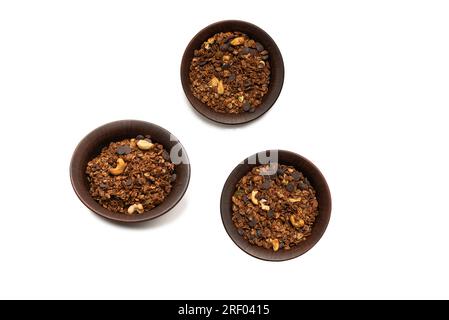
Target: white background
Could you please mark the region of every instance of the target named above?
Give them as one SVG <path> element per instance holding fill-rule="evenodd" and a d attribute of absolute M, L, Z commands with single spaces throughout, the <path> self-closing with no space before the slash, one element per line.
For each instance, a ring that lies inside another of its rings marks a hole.
<path fill-rule="evenodd" d="M 448 122 L 449 94 L 449 3 L 445 1 L 178 1 L 0 1 L 0 79 L 1 141 L 0 298 L 182 298 L 449 298 L 449 215 Z M 67 169 L 75 146 L 88 132 L 107 122 L 128 118 L 151 121 L 171 131 L 184 143 L 192 164 L 192 180 L 186 196 L 174 211 L 150 223 L 131 227 L 112 224 L 88 211 L 73 193 Z M 230 171 L 246 156 L 272 147 L 296 151 L 313 161 L 327 178 L 333 196 L 332 219 L 322 240 L 309 252 L 298 259 L 281 263 L 262 262 L 245 254 L 228 238 L 220 219 L 219 202 L 222 186 Z M 185 100 L 179 77 L 180 60 L 188 41 L 203 27 L 221 19 L 243 19 L 259 25 L 275 39 L 283 55 L 286 69 L 284 88 L 276 105 L 263 117 L 248 126 L 227 128 L 213 124 L 198 116 Z"/>

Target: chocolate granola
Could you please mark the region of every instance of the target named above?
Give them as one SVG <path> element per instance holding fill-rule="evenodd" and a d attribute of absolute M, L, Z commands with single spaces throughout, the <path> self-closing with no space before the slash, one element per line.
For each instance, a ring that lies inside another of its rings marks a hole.
<path fill-rule="evenodd" d="M 161 204 L 170 192 L 172 188 L 172 183 L 176 180 L 175 166 L 170 160 L 170 156 L 161 144 L 152 142 L 150 136 L 139 136 L 135 139 L 127 139 L 117 142 L 110 143 L 108 147 L 103 148 L 100 154 L 87 164 L 86 172 L 90 187 L 90 192 L 93 198 L 105 208 L 116 213 L 129 214 L 140 214 Z"/>
<path fill-rule="evenodd" d="M 214 35 L 202 44 L 201 48 L 194 51 L 194 57 L 191 62 L 189 76 L 193 95 L 215 111 L 221 113 L 231 113 L 254 112 L 261 103 L 263 96 L 267 93 L 270 80 L 270 64 L 268 51 L 259 43 L 240 32 L 223 32 Z"/>
<path fill-rule="evenodd" d="M 305 240 L 312 232 L 312 228 L 318 213 L 318 202 L 316 198 L 316 193 L 307 178 L 293 167 L 279 164 L 276 172 L 270 172 L 269 166 L 256 166 L 237 183 L 235 192 L 232 198 L 233 206 L 232 220 L 240 235 L 254 245 L 277 251 L 281 249 L 288 250 Z"/>

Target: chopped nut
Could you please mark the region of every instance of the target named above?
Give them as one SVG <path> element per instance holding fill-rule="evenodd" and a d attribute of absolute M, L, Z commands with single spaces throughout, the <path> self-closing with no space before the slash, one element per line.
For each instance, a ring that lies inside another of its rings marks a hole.
<path fill-rule="evenodd" d="M 137 143 L 138 148 L 142 150 L 148 150 L 154 147 L 154 144 L 146 140 L 139 140 Z"/>
<path fill-rule="evenodd" d="M 268 200 L 263 199 L 259 201 L 260 205 L 262 210 L 267 211 L 271 210 L 270 209 L 270 207 L 264 203 Z"/>
<path fill-rule="evenodd" d="M 243 102 L 244 100 L 244 96 L 239 96 L 238 98 L 239 102 Z"/>
<path fill-rule="evenodd" d="M 265 63 L 262 59 L 261 61 L 259 61 L 257 66 L 259 69 L 263 69 L 265 67 Z"/>
<path fill-rule="evenodd" d="M 238 37 L 234 38 L 231 42 L 230 41 L 231 45 L 236 46 L 240 45 L 244 43 L 245 39 L 244 37 Z"/>
<path fill-rule="evenodd" d="M 218 86 L 219 80 L 218 78 L 214 77 L 209 81 L 209 87 L 214 87 Z"/>
<path fill-rule="evenodd" d="M 215 39 L 216 38 L 212 37 L 208 39 L 207 42 L 209 44 L 214 44 L 215 40 Z"/>
<path fill-rule="evenodd" d="M 272 247 L 274 252 L 277 252 L 279 249 L 279 240 L 277 239 L 272 239 L 271 241 Z"/>
<path fill-rule="evenodd" d="M 288 201 L 292 203 L 301 202 L 302 200 L 302 198 L 300 197 L 298 198 L 289 198 Z"/>
<path fill-rule="evenodd" d="M 251 202 L 252 200 L 253 204 L 258 205 L 259 203 L 256 197 L 256 196 L 258 192 L 257 190 L 253 190 L 251 194 Z"/>
<path fill-rule="evenodd" d="M 290 216 L 290 221 L 292 225 L 296 228 L 301 228 L 305 225 L 305 221 L 302 219 L 296 220 L 296 217 L 293 215 Z"/>
<path fill-rule="evenodd" d="M 218 82 L 217 93 L 221 95 L 224 94 L 224 88 L 223 81 L 221 80 Z"/>
<path fill-rule="evenodd" d="M 135 213 L 136 210 L 138 212 L 136 213 L 142 214 L 144 212 L 144 208 L 142 204 L 138 203 L 138 204 L 131 205 L 128 209 L 128 214 L 130 214 L 130 215 Z"/>
<path fill-rule="evenodd" d="M 230 61 L 231 57 L 228 55 L 224 55 L 222 58 L 222 59 L 224 63 L 228 63 Z"/>
<path fill-rule="evenodd" d="M 112 175 L 119 175 L 123 173 L 126 167 L 126 163 L 125 162 L 122 158 L 118 158 L 117 161 L 117 166 L 114 168 L 110 168 L 109 171 Z"/>

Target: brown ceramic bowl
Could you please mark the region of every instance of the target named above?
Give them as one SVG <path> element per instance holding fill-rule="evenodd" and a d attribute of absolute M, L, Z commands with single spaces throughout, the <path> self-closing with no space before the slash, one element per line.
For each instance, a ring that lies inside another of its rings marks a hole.
<path fill-rule="evenodd" d="M 202 115 L 211 120 L 219 123 L 233 125 L 247 123 L 261 116 L 269 110 L 276 101 L 282 89 L 284 78 L 284 63 L 279 49 L 273 39 L 262 29 L 250 23 L 237 20 L 227 20 L 214 23 L 201 30 L 190 42 L 187 47 L 182 58 L 181 67 L 181 80 L 183 88 L 187 98 L 195 109 Z M 189 72 L 190 65 L 194 54 L 194 50 L 200 48 L 203 42 L 208 41 L 206 40 L 218 32 L 239 31 L 244 33 L 253 39 L 261 43 L 269 53 L 270 57 L 271 73 L 271 78 L 268 92 L 263 98 L 261 105 L 257 107 L 255 112 L 251 113 L 232 114 L 218 113 L 203 103 L 192 94 L 190 87 Z"/>
<path fill-rule="evenodd" d="M 173 146 L 177 145 L 181 148 L 184 158 L 188 160 L 186 152 L 177 139 L 172 136 L 168 131 L 154 124 L 142 121 L 132 120 L 123 120 L 106 124 L 96 129 L 87 135 L 78 145 L 73 154 L 70 166 L 70 172 L 71 182 L 75 192 L 83 204 L 93 212 L 103 217 L 120 222 L 139 222 L 154 219 L 164 214 L 174 207 L 181 199 L 186 191 L 190 180 L 190 165 L 187 161 L 176 166 L 176 170 L 177 178 L 171 191 L 165 200 L 158 206 L 150 210 L 138 215 L 128 215 L 112 212 L 104 208 L 92 198 L 89 192 L 89 186 L 85 172 L 86 167 L 88 162 L 100 153 L 103 147 L 107 146 L 110 142 L 119 141 L 128 138 L 133 138 L 140 134 L 144 135 L 149 134 L 155 142 L 162 144 L 169 153 Z"/>
<path fill-rule="evenodd" d="M 245 175 L 254 167 L 261 164 L 258 159 L 256 163 L 248 164 L 249 159 L 254 159 L 255 155 L 248 158 L 234 169 L 229 176 L 224 186 L 221 197 L 221 215 L 224 226 L 229 236 L 240 249 L 252 256 L 263 260 L 274 261 L 282 261 L 295 258 L 305 253 L 313 247 L 320 239 L 324 233 L 328 224 L 331 213 L 331 197 L 329 188 L 324 177 L 316 166 L 304 157 L 292 152 L 280 150 L 265 151 L 268 152 L 278 152 L 278 162 L 281 164 L 290 165 L 294 167 L 305 175 L 315 189 L 318 202 L 319 202 L 319 214 L 313 227 L 312 234 L 304 241 L 297 246 L 289 250 L 280 250 L 277 252 L 253 245 L 238 234 L 237 230 L 232 221 L 232 202 L 231 198 L 236 190 L 235 186 L 241 178 Z"/>

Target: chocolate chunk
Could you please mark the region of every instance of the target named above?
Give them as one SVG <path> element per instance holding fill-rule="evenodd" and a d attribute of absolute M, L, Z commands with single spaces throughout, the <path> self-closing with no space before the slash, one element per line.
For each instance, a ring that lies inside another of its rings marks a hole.
<path fill-rule="evenodd" d="M 220 50 L 224 52 L 228 51 L 229 47 L 229 43 L 225 43 L 220 45 Z"/>
<path fill-rule="evenodd" d="M 126 187 L 128 187 L 132 186 L 133 182 L 134 181 L 130 178 L 129 178 L 125 181 L 123 181 L 123 185 Z"/>
<path fill-rule="evenodd" d="M 240 52 L 241 55 L 245 55 L 249 53 L 250 53 L 250 48 L 246 47 L 245 47 L 241 49 Z"/>
<path fill-rule="evenodd" d="M 251 228 L 255 227 L 257 225 L 257 221 L 255 220 L 250 220 L 248 224 Z"/>
<path fill-rule="evenodd" d="M 122 155 L 129 154 L 131 151 L 131 147 L 128 145 L 122 145 L 117 148 L 116 152 L 118 155 Z"/>
<path fill-rule="evenodd" d="M 270 209 L 267 213 L 268 218 L 273 218 L 274 217 L 274 213 L 273 210 Z"/>
<path fill-rule="evenodd" d="M 284 174 L 285 171 L 286 170 L 280 167 L 278 167 L 277 171 L 277 175 L 281 176 L 282 175 Z"/>
<path fill-rule="evenodd" d="M 301 191 L 309 189 L 308 188 L 306 184 L 305 185 L 302 181 L 298 183 L 298 186 Z"/>
<path fill-rule="evenodd" d="M 243 111 L 248 112 L 250 111 L 251 107 L 251 105 L 247 102 L 246 101 L 243 105 Z"/>
<path fill-rule="evenodd" d="M 244 232 L 245 231 L 241 228 L 240 228 L 237 230 L 239 235 L 242 236 L 243 236 Z"/>
<path fill-rule="evenodd" d="M 172 182 L 176 181 L 177 177 L 177 175 L 176 174 L 172 174 L 170 178 L 170 182 Z"/>
<path fill-rule="evenodd" d="M 235 74 L 231 74 L 228 78 L 229 83 L 230 82 L 235 80 L 236 78 Z"/>
<path fill-rule="evenodd" d="M 297 181 L 301 178 L 301 174 L 297 171 L 294 171 L 291 176 L 292 176 L 292 178 L 296 181 Z"/>
<path fill-rule="evenodd" d="M 256 42 L 256 45 L 255 43 L 257 51 L 261 52 L 265 50 L 264 49 L 263 45 L 258 42 Z"/>
<path fill-rule="evenodd" d="M 204 61 L 202 61 L 198 63 L 199 66 L 203 66 L 207 64 L 209 62 L 206 60 Z"/>
<path fill-rule="evenodd" d="M 287 184 L 286 188 L 288 192 L 293 192 L 295 190 L 295 186 L 294 184 L 290 182 L 290 183 Z"/>
<path fill-rule="evenodd" d="M 254 55 L 258 52 L 256 51 L 258 50 L 254 49 L 251 48 L 250 50 L 250 54 Z"/>
<path fill-rule="evenodd" d="M 162 155 L 162 156 L 165 161 L 169 161 L 170 160 L 170 156 L 168 152 L 165 150 L 163 150 Z"/>
<path fill-rule="evenodd" d="M 142 135 L 138 135 L 136 138 L 136 140 L 143 140 L 144 138 L 144 136 Z"/>
<path fill-rule="evenodd" d="M 269 180 L 265 180 L 261 186 L 261 189 L 266 190 L 270 188 L 271 184 Z"/>

